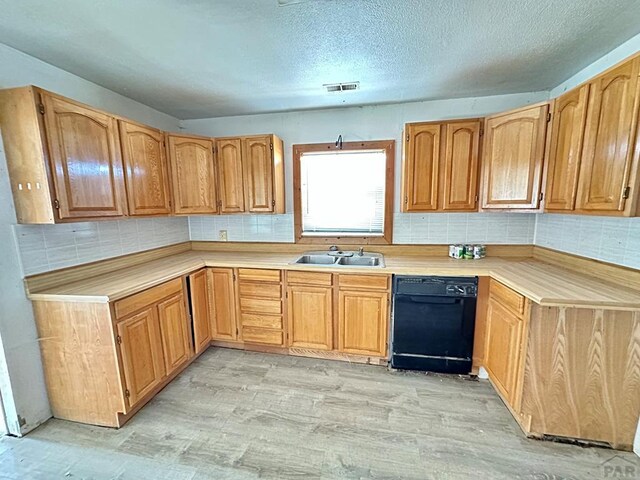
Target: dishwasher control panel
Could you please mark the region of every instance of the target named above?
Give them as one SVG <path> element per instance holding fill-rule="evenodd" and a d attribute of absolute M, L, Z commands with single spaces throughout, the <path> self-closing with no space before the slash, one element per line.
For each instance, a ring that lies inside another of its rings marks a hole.
<path fill-rule="evenodd" d="M 394 294 L 399 295 L 423 295 L 436 296 L 459 297 L 476 297 L 478 280 L 477 277 L 429 277 L 407 276 L 396 276 L 394 283 Z"/>

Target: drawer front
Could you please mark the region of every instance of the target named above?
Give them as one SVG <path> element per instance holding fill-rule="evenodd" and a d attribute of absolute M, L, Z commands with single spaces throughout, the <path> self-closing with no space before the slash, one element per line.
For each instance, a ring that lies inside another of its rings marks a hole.
<path fill-rule="evenodd" d="M 492 279 L 490 285 L 490 297 L 496 300 L 506 307 L 518 314 L 523 314 L 525 309 L 525 297 L 499 282 Z"/>
<path fill-rule="evenodd" d="M 243 327 L 242 334 L 242 341 L 250 343 L 256 343 L 280 346 L 283 345 L 283 331 L 250 327 Z"/>
<path fill-rule="evenodd" d="M 238 275 L 240 280 L 247 280 L 265 282 L 280 282 L 281 278 L 281 270 L 253 269 L 240 268 L 238 271 Z"/>
<path fill-rule="evenodd" d="M 283 329 L 283 323 L 282 316 L 276 315 L 268 315 L 248 313 L 241 313 L 241 322 L 243 327 L 256 327 L 260 328 Z"/>
<path fill-rule="evenodd" d="M 239 291 L 240 297 L 259 297 L 277 299 L 281 299 L 282 295 L 281 286 L 280 284 L 266 283 L 244 282 L 239 282 Z"/>
<path fill-rule="evenodd" d="M 115 308 L 116 318 L 120 319 L 140 310 L 169 296 L 182 291 L 182 278 L 177 278 L 170 281 L 149 289 L 126 298 L 115 302 Z"/>
<path fill-rule="evenodd" d="M 342 274 L 339 277 L 339 286 L 341 287 L 358 289 L 375 290 L 387 290 L 389 287 L 389 283 L 390 277 L 386 275 L 364 275 Z"/>
<path fill-rule="evenodd" d="M 333 283 L 333 275 L 329 273 L 306 272 L 300 271 L 287 271 L 287 284 L 303 284 L 310 285 L 331 286 Z"/>
<path fill-rule="evenodd" d="M 248 312 L 279 315 L 282 314 L 282 304 L 281 300 L 254 298 L 240 298 L 240 308 L 242 313 Z"/>

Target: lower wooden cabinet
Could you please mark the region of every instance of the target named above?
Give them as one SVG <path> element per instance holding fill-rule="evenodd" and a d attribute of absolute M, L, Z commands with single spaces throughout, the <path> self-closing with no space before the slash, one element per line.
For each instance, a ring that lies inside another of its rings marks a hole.
<path fill-rule="evenodd" d="M 158 304 L 158 317 L 162 342 L 166 374 L 169 375 L 186 363 L 192 355 L 190 341 L 190 333 L 186 311 L 184 295 L 180 292 Z"/>
<path fill-rule="evenodd" d="M 281 270 L 259 269 L 249 269 L 239 268 L 238 273 L 238 286 L 239 326 L 240 338 L 243 342 L 260 344 L 279 347 L 284 346 L 284 330 L 282 297 Z"/>
<path fill-rule="evenodd" d="M 195 353 L 198 354 L 208 348 L 211 340 L 211 316 L 212 310 L 210 304 L 209 286 L 207 269 L 202 269 L 189 275 L 189 289 Z"/>
<path fill-rule="evenodd" d="M 157 309 L 153 305 L 117 324 L 118 340 L 122 361 L 122 366 L 126 388 L 125 395 L 130 406 L 135 405 L 161 383 L 166 371 L 163 359 L 163 351 L 157 316 Z"/>
<path fill-rule="evenodd" d="M 346 353 L 365 355 L 386 356 L 387 329 L 389 322 L 389 295 L 387 291 L 370 291 L 344 290 L 340 289 L 339 294 L 339 310 L 338 323 L 339 327 L 338 344 L 339 350 Z"/>
<path fill-rule="evenodd" d="M 487 317 L 485 366 L 494 384 L 506 400 L 513 404 L 514 398 L 517 371 L 520 360 L 520 349 L 523 324 L 523 320 L 494 299 L 490 299 L 488 306 Z"/>
<path fill-rule="evenodd" d="M 299 285 L 287 286 L 288 309 L 287 313 L 288 321 L 288 346 L 322 350 L 333 350 L 333 287 Z"/>
<path fill-rule="evenodd" d="M 237 296 L 235 286 L 235 274 L 233 268 L 208 268 L 207 272 L 209 299 L 211 307 L 211 338 L 215 340 L 222 340 L 233 341 L 237 340 L 238 335 L 237 312 Z"/>

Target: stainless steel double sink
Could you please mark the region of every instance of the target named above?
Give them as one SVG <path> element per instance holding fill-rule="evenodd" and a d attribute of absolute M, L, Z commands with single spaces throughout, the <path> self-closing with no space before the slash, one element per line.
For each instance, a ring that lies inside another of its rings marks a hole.
<path fill-rule="evenodd" d="M 383 254 L 373 253 L 363 253 L 361 256 L 358 252 L 348 251 L 316 251 L 312 252 L 306 252 L 291 264 L 330 266 L 347 266 L 370 267 L 385 267 Z"/>

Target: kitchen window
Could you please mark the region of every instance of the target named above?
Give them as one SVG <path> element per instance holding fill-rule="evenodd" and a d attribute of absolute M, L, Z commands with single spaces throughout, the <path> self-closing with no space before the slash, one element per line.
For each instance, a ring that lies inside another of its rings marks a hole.
<path fill-rule="evenodd" d="M 340 148 L 333 144 L 294 145 L 294 205 L 296 241 L 300 243 L 336 243 L 340 241 L 354 244 L 359 243 L 371 244 L 392 243 L 393 174 L 395 141 L 355 142 L 343 143 Z"/>

